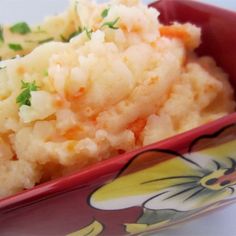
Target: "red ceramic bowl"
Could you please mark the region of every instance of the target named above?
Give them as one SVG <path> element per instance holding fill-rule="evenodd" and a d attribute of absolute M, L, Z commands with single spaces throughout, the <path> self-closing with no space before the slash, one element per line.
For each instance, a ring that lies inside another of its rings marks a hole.
<path fill-rule="evenodd" d="M 189 219 L 198 215 L 231 203 L 236 200 L 235 188 L 236 180 L 236 113 L 206 125 L 169 139 L 117 157 L 103 162 L 76 174 L 47 183 L 6 199 L 0 200 L 0 235 L 22 235 L 26 236 L 35 235 L 39 236 L 82 235 L 87 236 L 104 235 L 111 236 L 133 235 L 143 232 L 159 230 Z M 211 55 L 228 74 L 236 92 L 236 13 L 192 1 L 180 0 L 162 0 L 151 5 L 161 11 L 161 21 L 168 24 L 173 21 L 186 22 L 191 22 L 203 28 L 203 42 L 197 53 L 201 55 Z"/>

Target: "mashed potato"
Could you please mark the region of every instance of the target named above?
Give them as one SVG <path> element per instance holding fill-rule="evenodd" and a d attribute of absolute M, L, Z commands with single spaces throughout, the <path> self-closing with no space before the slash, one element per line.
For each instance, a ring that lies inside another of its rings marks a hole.
<path fill-rule="evenodd" d="M 0 69 L 0 196 L 4 197 L 32 187 L 36 184 L 58 177 L 100 161 L 188 130 L 221 117 L 234 111 L 233 91 L 227 79 L 227 75 L 208 57 L 199 58 L 192 52 L 200 44 L 201 30 L 194 25 L 174 23 L 170 26 L 163 26 L 157 19 L 159 12 L 133 0 L 114 1 L 107 4 L 97 4 L 93 2 L 80 0 L 76 6 L 76 17 L 80 25 L 80 33 L 68 42 L 52 42 L 39 46 L 28 55 L 6 63 L 6 68 Z"/>
<path fill-rule="evenodd" d="M 8 25 L 0 26 L 0 59 L 4 60 L 16 57 L 18 55 L 24 56 L 31 52 L 37 46 L 45 43 L 51 41 L 67 41 L 77 33 L 80 23 L 75 8 L 75 4 L 76 0 L 74 0 L 74 3 L 70 5 L 70 8 L 65 12 L 56 16 L 47 17 L 44 22 L 36 26 L 31 27 L 25 22 L 18 22 L 13 25 Z"/>

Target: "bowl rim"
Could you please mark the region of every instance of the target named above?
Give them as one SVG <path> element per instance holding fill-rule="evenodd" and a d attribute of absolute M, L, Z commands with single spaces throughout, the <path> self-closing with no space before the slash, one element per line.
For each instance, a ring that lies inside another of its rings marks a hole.
<path fill-rule="evenodd" d="M 186 3 L 189 4 L 195 4 L 203 6 L 212 8 L 213 9 L 222 11 L 227 12 L 231 14 L 232 14 L 232 13 L 236 15 L 236 10 L 231 9 L 222 7 L 220 6 L 209 3 L 204 2 L 200 2 L 197 0 L 156 0 L 147 5 L 150 7 L 152 7 L 152 5 L 158 4 L 162 4 L 164 2 L 178 2 L 186 4 Z"/>

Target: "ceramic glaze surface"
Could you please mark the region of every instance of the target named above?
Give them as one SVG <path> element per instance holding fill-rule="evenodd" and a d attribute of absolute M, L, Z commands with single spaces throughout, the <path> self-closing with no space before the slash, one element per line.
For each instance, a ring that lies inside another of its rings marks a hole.
<path fill-rule="evenodd" d="M 115 179 L 97 189 L 90 195 L 88 200 L 90 207 L 103 211 L 117 211 L 111 215 L 119 214 L 119 210 L 130 209 L 136 207 L 140 207 L 142 211 L 136 222 L 130 222 L 124 221 L 123 226 L 124 230 L 123 234 L 129 233 L 131 234 L 140 233 L 147 230 L 159 229 L 221 206 L 236 198 L 235 190 L 236 178 L 236 125 L 230 125 L 212 134 L 202 136 L 197 138 L 189 145 L 188 152 L 183 155 L 172 150 L 151 149 L 134 156 L 122 169 Z M 98 235 L 102 232 L 106 233 L 106 222 L 101 222 L 97 219 L 89 225 L 70 235 Z"/>

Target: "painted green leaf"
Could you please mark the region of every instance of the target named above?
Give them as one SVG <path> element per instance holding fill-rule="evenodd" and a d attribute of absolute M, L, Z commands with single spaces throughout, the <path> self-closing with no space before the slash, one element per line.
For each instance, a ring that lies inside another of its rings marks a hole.
<path fill-rule="evenodd" d="M 73 233 L 66 235 L 69 236 L 97 236 L 101 234 L 103 230 L 103 225 L 99 222 L 95 220 L 96 221 L 94 221 L 89 225 L 80 230 Z"/>

